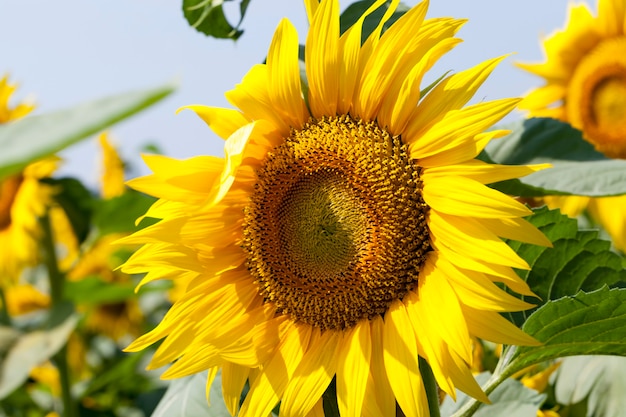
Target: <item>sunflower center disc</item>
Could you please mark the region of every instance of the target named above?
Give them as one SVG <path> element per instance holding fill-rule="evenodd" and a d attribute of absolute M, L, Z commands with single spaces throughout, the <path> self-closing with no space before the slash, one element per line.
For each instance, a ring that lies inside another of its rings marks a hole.
<path fill-rule="evenodd" d="M 402 297 L 416 285 L 420 268 L 430 247 L 426 218 L 428 208 L 421 195 L 420 169 L 408 156 L 407 147 L 399 137 L 393 137 L 374 122 L 364 122 L 344 115 L 310 122 L 301 130 L 295 131 L 280 145 L 268 153 L 263 165 L 257 172 L 258 180 L 245 214 L 244 231 L 244 246 L 248 254 L 248 268 L 259 284 L 259 290 L 265 301 L 275 304 L 278 314 L 289 314 L 293 319 L 324 329 L 346 329 L 361 320 L 384 314 L 391 302 Z"/>

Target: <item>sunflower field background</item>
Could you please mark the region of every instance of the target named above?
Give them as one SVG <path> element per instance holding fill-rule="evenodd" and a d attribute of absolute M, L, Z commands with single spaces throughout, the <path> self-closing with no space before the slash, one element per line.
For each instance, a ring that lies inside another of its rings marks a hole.
<path fill-rule="evenodd" d="M 254 66 L 237 86 L 224 87 L 230 108 L 188 105 L 224 142 L 224 158 L 202 154 L 185 160 L 170 158 L 148 141 L 141 153 L 152 174 L 133 179 L 116 146 L 115 127 L 177 91 L 178 82 L 108 96 L 59 111 L 32 114 L 37 105 L 18 89 L 19 74 L 0 73 L 0 417 L 169 416 L 535 416 L 626 416 L 626 33 L 626 0 L 570 4 L 564 25 L 543 38 L 544 62 L 518 62 L 515 56 L 468 63 L 461 69 L 432 73 L 435 62 L 459 43 L 456 33 L 464 19 L 425 18 L 428 0 L 411 7 L 399 1 L 363 0 L 344 5 L 332 0 L 305 0 L 310 32 L 298 35 L 289 20 L 280 21 L 264 62 Z M 238 1 L 239 22 L 226 17 L 221 0 L 182 0 L 183 18 L 199 33 L 229 42 L 255 34 L 244 29 L 250 0 Z M 504 59 L 536 77 L 536 89 L 518 99 L 481 100 L 478 89 Z M 58 154 L 84 140 L 96 143 L 101 176 L 97 185 L 59 173 L 64 161 Z M 527 111 L 525 119 L 500 121 L 515 107 Z"/>

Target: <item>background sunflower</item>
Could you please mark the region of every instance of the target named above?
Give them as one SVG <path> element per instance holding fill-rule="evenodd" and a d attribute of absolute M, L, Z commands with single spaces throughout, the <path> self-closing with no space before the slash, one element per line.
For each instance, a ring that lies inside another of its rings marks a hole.
<path fill-rule="evenodd" d="M 626 0 L 599 0 L 597 17 L 593 15 L 585 3 L 571 4 L 565 29 L 557 31 L 544 41 L 546 62 L 538 64 L 518 64 L 524 69 L 545 79 L 545 85 L 530 92 L 519 107 L 529 109 L 531 116 L 552 117 L 567 122 L 583 132 L 584 138 L 593 144 L 599 151 L 612 158 L 626 158 Z M 622 251 L 626 251 L 626 196 L 598 198 L 578 197 L 548 197 L 544 200 L 550 207 L 559 208 L 565 213 L 575 217 L 586 209 L 595 221 L 601 224 L 611 237 L 616 247 Z"/>

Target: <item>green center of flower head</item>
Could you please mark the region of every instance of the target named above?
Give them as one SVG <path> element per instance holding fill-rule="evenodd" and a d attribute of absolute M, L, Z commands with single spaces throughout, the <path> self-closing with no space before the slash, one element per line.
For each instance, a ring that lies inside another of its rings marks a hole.
<path fill-rule="evenodd" d="M 12 176 L 0 181 L 0 231 L 11 225 L 11 210 L 18 191 L 23 179 L 22 175 L 15 175 L 17 176 Z"/>
<path fill-rule="evenodd" d="M 420 168 L 408 156 L 408 148 L 399 137 L 393 137 L 374 122 L 365 122 L 345 116 L 310 121 L 302 130 L 294 131 L 282 144 L 271 151 L 257 173 L 258 181 L 246 211 L 244 227 L 244 246 L 248 254 L 248 268 L 259 284 L 260 291 L 265 300 L 275 305 L 279 314 L 289 314 L 293 319 L 324 329 L 346 329 L 361 320 L 384 314 L 393 300 L 401 298 L 416 285 L 420 268 L 430 247 L 426 218 L 428 208 L 421 195 Z"/>

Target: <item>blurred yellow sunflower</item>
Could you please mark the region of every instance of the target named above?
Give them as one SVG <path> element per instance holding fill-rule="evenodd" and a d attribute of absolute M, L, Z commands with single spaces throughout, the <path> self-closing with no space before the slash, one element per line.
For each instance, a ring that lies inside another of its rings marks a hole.
<path fill-rule="evenodd" d="M 12 108 L 9 104 L 11 97 L 17 88 L 17 84 L 10 84 L 8 80 L 8 75 L 4 75 L 0 80 L 0 124 L 7 123 L 18 119 L 28 114 L 34 109 L 34 105 L 26 102 L 20 103 L 13 107 Z"/>
<path fill-rule="evenodd" d="M 567 122 L 583 132 L 583 136 L 601 152 L 612 158 L 626 158 L 626 0 L 598 0 L 598 14 L 594 17 L 585 3 L 570 5 L 568 21 L 564 30 L 557 31 L 543 42 L 547 62 L 535 64 L 518 64 L 524 69 L 545 79 L 545 85 L 529 93 L 519 107 L 529 110 L 532 116 L 554 118 Z M 558 207 L 569 216 L 576 216 L 587 208 L 592 216 L 603 226 L 612 237 L 617 248 L 626 251 L 626 196 L 602 198 L 570 197 L 548 197 L 545 202 L 551 207 Z"/>
<path fill-rule="evenodd" d="M 115 340 L 119 340 L 126 335 L 136 336 L 140 334 L 143 321 L 143 315 L 136 299 L 131 298 L 114 302 L 86 306 L 80 306 L 86 313 L 86 326 L 95 333 L 101 333 Z M 119 262 L 114 253 L 120 248 L 111 244 L 125 236 L 121 234 L 110 234 L 101 237 L 96 241 L 81 255 L 76 264 L 67 275 L 69 280 L 76 281 L 91 277 L 98 277 L 105 282 L 115 284 L 129 284 L 131 280 L 127 274 L 115 269 Z M 111 144 L 108 133 L 102 133 L 98 138 L 102 151 L 101 196 L 106 199 L 117 197 L 124 193 L 124 164 L 115 147 Z"/>
<path fill-rule="evenodd" d="M 51 176 L 58 164 L 58 158 L 47 158 L 47 159 L 30 164 L 22 172 L 0 179 L 0 248 L 0 287 L 7 287 L 16 283 L 23 268 L 35 265 L 39 258 L 38 237 L 41 233 L 37 218 L 45 213 L 46 206 L 51 200 L 53 188 L 40 183 L 40 179 Z M 11 108 L 9 101 L 17 86 L 8 82 L 8 77 L 4 76 L 0 81 L 0 124 L 9 123 L 27 114 L 33 109 L 32 105 L 23 103 Z"/>
<path fill-rule="evenodd" d="M 202 156 L 180 161 L 161 156 L 144 157 L 154 174 L 133 180 L 128 185 L 159 198 L 146 214 L 161 221 L 121 241 L 131 244 L 145 244 L 122 267 L 126 273 L 148 272 L 141 284 L 158 279 L 193 279 L 157 327 L 126 348 L 134 352 L 163 339 L 150 364 L 151 369 L 174 362 L 163 377 L 176 378 L 209 369 L 211 379 L 221 367 L 223 395 L 231 413 L 243 416 L 266 416 L 280 402 L 281 416 L 294 416 L 322 410 L 322 395 L 334 378 L 341 416 L 395 416 L 396 402 L 406 416 L 427 416 L 428 408 L 417 355 L 427 360 L 441 389 L 454 398 L 456 387 L 479 399 L 488 400 L 471 374 L 471 335 L 501 343 L 530 344 L 538 343 L 498 314 L 502 311 L 523 310 L 531 306 L 502 291 L 494 282 L 504 283 L 520 294 L 532 293 L 512 269 L 529 267 L 500 237 L 544 245 L 550 242 L 522 217 L 531 213 L 527 207 L 483 184 L 526 175 L 542 167 L 507 167 L 487 164 L 474 159 L 488 142 L 507 133 L 500 130 L 483 132 L 515 107 L 518 99 L 505 99 L 464 106 L 502 58 L 493 59 L 442 80 L 426 97 L 420 99 L 420 80 L 436 60 L 460 42 L 453 36 L 465 21 L 449 18 L 425 19 L 427 0 L 412 8 L 381 35 L 382 28 L 399 3 L 394 0 L 377 27 L 362 45 L 361 35 L 364 18 L 386 2 L 377 0 L 350 29 L 340 36 L 338 0 L 306 1 L 310 25 L 305 54 L 308 95 L 305 101 L 300 79 L 297 34 L 289 20 L 280 21 L 264 64 L 255 66 L 226 97 L 238 110 L 189 105 L 225 142 L 225 158 Z M 240 394 L 247 379 L 251 387 L 239 411 Z"/>
<path fill-rule="evenodd" d="M 14 285 L 6 287 L 4 296 L 6 301 L 8 314 L 13 317 L 29 313 L 35 311 L 48 308 L 50 304 L 50 296 L 47 294 L 42 292 L 33 285 L 25 283 Z"/>

